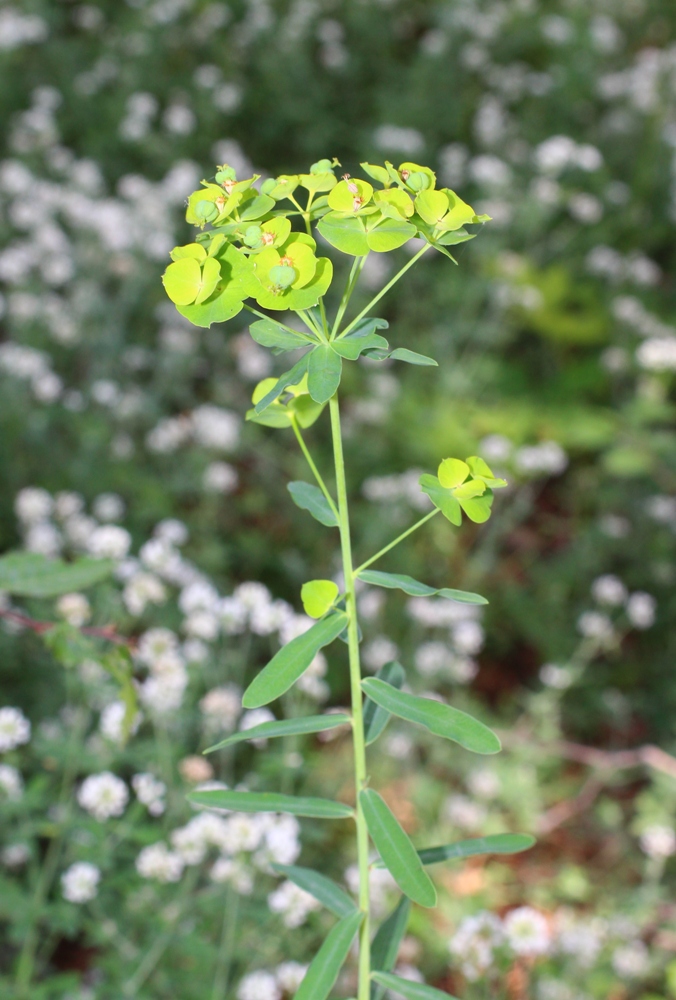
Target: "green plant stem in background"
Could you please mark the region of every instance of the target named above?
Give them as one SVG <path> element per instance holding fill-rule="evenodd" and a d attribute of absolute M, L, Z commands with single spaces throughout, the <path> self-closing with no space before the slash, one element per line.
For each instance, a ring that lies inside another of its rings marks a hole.
<path fill-rule="evenodd" d="M 335 318 L 330 337 L 331 340 L 335 339 L 338 330 L 353 291 L 355 287 L 368 255 L 361 257 L 356 257 L 352 265 L 347 283 L 339 306 Z"/>
<path fill-rule="evenodd" d="M 235 945 L 239 903 L 239 895 L 229 884 L 226 889 L 221 937 L 210 1000 L 222 1000 L 226 997 Z"/>
<path fill-rule="evenodd" d="M 369 1000 L 370 991 L 369 866 L 369 835 L 358 794 L 366 787 L 367 779 L 358 626 L 344 460 L 338 398 L 336 393 L 329 401 L 338 501 L 340 533 L 346 608 L 348 615 L 348 643 L 351 697 L 353 717 L 354 772 L 355 776 L 357 845 L 359 876 L 359 906 L 364 915 L 360 932 L 358 1000 Z"/>
<path fill-rule="evenodd" d="M 355 576 L 367 568 L 371 565 L 437 514 L 441 512 L 436 508 L 421 519 L 401 534 L 358 567 L 353 571 Z"/>

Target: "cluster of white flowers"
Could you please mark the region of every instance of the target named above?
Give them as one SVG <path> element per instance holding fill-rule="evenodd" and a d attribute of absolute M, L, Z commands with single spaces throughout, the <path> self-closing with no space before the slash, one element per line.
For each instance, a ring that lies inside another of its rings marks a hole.
<path fill-rule="evenodd" d="M 610 283 L 614 285 L 629 283 L 642 287 L 650 288 L 658 284 L 662 273 L 658 265 L 641 251 L 635 250 L 625 254 L 611 247 L 601 244 L 593 248 L 588 254 L 585 262 L 587 271 L 591 274 L 605 279 Z"/>
<path fill-rule="evenodd" d="M 239 983 L 236 994 L 237 1000 L 282 1000 L 283 995 L 293 996 L 297 991 L 307 971 L 307 966 L 294 961 L 288 961 L 281 964 L 272 972 L 260 970 L 247 974 Z"/>
<path fill-rule="evenodd" d="M 445 680 L 461 684 L 471 683 L 478 671 L 478 664 L 474 658 L 483 647 L 484 633 L 480 622 L 481 610 L 479 606 L 449 601 L 443 598 L 411 598 L 407 604 L 407 611 L 412 619 L 427 628 L 447 630 L 449 639 L 428 641 L 419 646 L 415 655 L 415 666 L 424 678 Z"/>
<path fill-rule="evenodd" d="M 402 474 L 370 477 L 365 480 L 362 486 L 363 495 L 372 502 L 405 502 L 414 509 L 424 511 L 430 509 L 430 500 L 420 489 L 419 480 L 422 470 L 412 469 Z"/>
<path fill-rule="evenodd" d="M 268 905 L 271 912 L 281 915 L 285 926 L 289 928 L 295 928 L 300 926 L 306 921 L 308 914 L 319 909 L 320 904 L 312 895 L 300 888 L 292 882 L 288 880 L 281 883 L 268 897 Z"/>
<path fill-rule="evenodd" d="M 132 787 L 138 800 L 147 808 L 150 815 L 155 816 L 162 815 L 166 808 L 165 796 L 166 792 L 166 785 L 150 773 L 144 772 L 133 776 L 131 781 Z"/>
<path fill-rule="evenodd" d="M 579 144 L 570 137 L 562 135 L 556 135 L 545 140 L 537 146 L 534 152 L 534 161 L 538 170 L 549 175 L 557 176 L 567 169 L 573 167 L 580 169 L 586 172 L 593 172 L 600 169 L 603 165 L 603 156 L 597 148 L 588 144 Z"/>
<path fill-rule="evenodd" d="M 174 829 L 170 835 L 171 849 L 163 841 L 146 847 L 137 858 L 136 869 L 142 877 L 164 882 L 178 881 L 185 867 L 203 864 L 212 850 L 218 853 L 210 868 L 210 877 L 214 882 L 231 884 L 243 896 L 253 891 L 253 870 L 271 873 L 271 864 L 292 864 L 300 854 L 299 825 L 294 816 L 272 814 L 218 813 L 199 811 L 186 825 Z M 145 783 L 144 793 L 156 792 L 158 783 L 148 775 L 138 775 Z M 294 916 L 298 913 L 302 902 L 299 898 L 295 904 Z M 139 783 L 135 778 L 133 784 L 140 800 Z M 162 801 L 157 795 L 153 801 Z"/>
<path fill-rule="evenodd" d="M 191 441 L 207 449 L 223 452 L 232 452 L 238 446 L 241 428 L 241 419 L 237 414 L 211 404 L 204 404 L 188 414 L 164 418 L 148 434 L 146 440 L 147 447 L 154 452 L 164 454 L 172 453 L 179 447 Z"/>
<path fill-rule="evenodd" d="M 651 824 L 643 829 L 639 838 L 641 848 L 648 857 L 655 860 L 663 860 L 676 854 L 676 832 L 673 827 L 662 824 Z"/>
<path fill-rule="evenodd" d="M 630 593 L 624 583 L 614 574 L 603 574 L 593 582 L 591 590 L 592 596 L 596 603 L 607 608 L 623 608 L 630 625 L 634 628 L 644 630 L 652 627 L 655 623 L 657 604 L 653 596 L 641 590 Z M 578 628 L 582 636 L 599 639 L 603 641 L 611 639 L 613 635 L 613 622 L 607 614 L 596 611 L 583 612 L 578 621 Z"/>
<path fill-rule="evenodd" d="M 45 41 L 48 36 L 48 25 L 42 18 L 34 14 L 23 14 L 18 10 L 12 7 L 4 7 L 0 14 L 0 50 L 9 51 L 28 44 L 35 44 Z"/>
<path fill-rule="evenodd" d="M 495 915 L 485 911 L 463 919 L 449 943 L 450 954 L 459 961 L 462 973 L 469 981 L 475 981 L 483 977 L 490 968 L 494 960 L 496 949 L 505 948 L 514 955 L 529 958 L 536 958 L 547 954 L 551 948 L 552 936 L 547 919 L 538 911 L 528 906 L 522 906 L 508 912 L 502 920 Z"/>
<path fill-rule="evenodd" d="M 108 771 L 97 774 L 91 775 L 84 780 L 77 793 L 77 800 L 81 807 L 100 822 L 122 815 L 128 802 L 129 794 L 125 781 Z"/>
<path fill-rule="evenodd" d="M 0 752 L 10 751 L 29 741 L 31 734 L 31 726 L 29 721 L 18 708 L 6 706 L 0 709 Z"/>
<path fill-rule="evenodd" d="M 67 869 L 61 876 L 61 889 L 63 897 L 71 903 L 82 904 L 90 901 L 96 897 L 101 876 L 100 870 L 93 864 L 86 862 L 76 862 Z"/>
<path fill-rule="evenodd" d="M 51 360 L 46 353 L 24 345 L 10 341 L 0 345 L 0 370 L 15 379 L 29 383 L 34 397 L 39 402 L 47 404 L 53 403 L 61 396 L 63 388 L 62 379 L 51 369 Z"/>

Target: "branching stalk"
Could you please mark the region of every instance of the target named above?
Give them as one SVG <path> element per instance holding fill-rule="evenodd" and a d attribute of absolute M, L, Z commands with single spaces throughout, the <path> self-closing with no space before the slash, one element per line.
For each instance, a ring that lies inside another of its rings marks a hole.
<path fill-rule="evenodd" d="M 415 531 L 437 514 L 441 512 L 437 507 L 398 536 L 391 542 L 354 570 L 354 575 L 357 576 L 362 571 L 366 569 Z"/>
<path fill-rule="evenodd" d="M 357 612 L 351 546 L 350 529 L 339 405 L 336 393 L 329 402 L 338 499 L 339 519 L 346 609 L 348 614 L 348 644 L 351 696 L 353 721 L 354 772 L 355 778 L 357 849 L 359 874 L 359 907 L 365 913 L 360 932 L 358 1000 L 369 1000 L 370 991 L 369 862 L 369 838 L 365 819 L 358 794 L 367 786 L 366 760 Z"/>
<path fill-rule="evenodd" d="M 351 322 L 339 335 L 337 339 L 341 339 L 347 335 L 357 324 L 372 308 L 394 285 L 430 248 L 432 244 L 426 243 L 411 259 L 371 300 L 367 305 Z"/>
<path fill-rule="evenodd" d="M 333 499 L 321 475 L 318 470 L 303 438 L 295 416 L 291 414 L 291 424 L 300 447 L 307 462 L 334 515 L 339 519 L 339 514 Z"/>

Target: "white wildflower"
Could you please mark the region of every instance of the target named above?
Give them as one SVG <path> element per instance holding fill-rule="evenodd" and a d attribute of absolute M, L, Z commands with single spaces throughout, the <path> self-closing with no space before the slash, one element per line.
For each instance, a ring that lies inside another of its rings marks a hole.
<path fill-rule="evenodd" d="M 638 939 L 616 949 L 613 953 L 611 960 L 614 971 L 621 977 L 633 979 L 642 977 L 648 972 L 650 955 L 644 942 Z"/>
<path fill-rule="evenodd" d="M 129 732 L 125 734 L 124 723 L 127 710 L 126 704 L 122 700 L 117 700 L 104 707 L 100 718 L 99 727 L 102 735 L 112 742 L 120 744 L 124 741 L 126 735 L 132 735 L 136 733 L 142 720 L 142 714 L 137 712 L 129 728 Z"/>
<path fill-rule="evenodd" d="M 372 671 L 377 671 L 387 663 L 396 660 L 399 654 L 399 650 L 395 643 L 386 636 L 381 635 L 376 637 L 366 644 L 363 650 L 362 657 L 365 666 Z"/>
<path fill-rule="evenodd" d="M 661 824 L 653 824 L 643 830 L 639 839 L 641 848 L 646 855 L 652 859 L 664 859 L 676 854 L 676 833 L 672 827 Z"/>
<path fill-rule="evenodd" d="M 301 926 L 306 920 L 309 913 L 318 909 L 320 904 L 311 894 L 300 888 L 288 879 L 268 895 L 268 905 L 271 912 L 281 914 L 286 927 L 293 928 Z"/>
<path fill-rule="evenodd" d="M 77 800 L 80 806 L 101 822 L 109 818 L 122 815 L 126 806 L 129 794 L 126 784 L 119 778 L 110 772 L 106 771 L 86 777 L 77 794 Z"/>
<path fill-rule="evenodd" d="M 97 519 L 102 522 L 113 522 L 121 520 L 124 516 L 125 510 L 125 503 L 119 495 L 112 493 L 104 493 L 97 496 L 94 500 L 92 506 L 92 512 Z"/>
<path fill-rule="evenodd" d="M 627 589 L 621 580 L 617 577 L 611 574 L 607 574 L 601 576 L 594 580 L 591 591 L 593 597 L 598 603 L 610 606 L 618 606 L 624 604 L 627 599 Z"/>
<path fill-rule="evenodd" d="M 230 684 L 217 687 L 208 692 L 201 700 L 199 705 L 207 723 L 210 728 L 217 728 L 221 727 L 227 732 L 231 732 L 234 728 L 242 709 L 241 700 L 241 691 L 236 685 Z"/>
<path fill-rule="evenodd" d="M 443 816 L 454 826 L 463 830 L 474 831 L 479 829 L 486 820 L 486 811 L 484 806 L 462 795 L 454 794 L 447 799 L 443 808 Z"/>
<path fill-rule="evenodd" d="M 54 557 L 60 554 L 62 546 L 62 538 L 60 533 L 54 525 L 48 522 L 35 523 L 29 527 L 24 540 L 26 549 L 31 552 L 35 552 L 48 557 Z"/>
<path fill-rule="evenodd" d="M 178 648 L 178 636 L 168 628 L 157 627 L 148 630 L 142 634 L 138 641 L 137 654 L 139 661 L 149 666 L 167 654 L 176 652 Z"/>
<path fill-rule="evenodd" d="M 240 722 L 240 730 L 243 731 L 251 729 L 263 723 L 274 721 L 275 718 L 272 712 L 266 708 L 259 708 L 244 713 Z M 267 746 L 267 741 L 264 737 L 263 739 L 256 739 L 252 741 L 257 748 L 261 748 Z"/>
<path fill-rule="evenodd" d="M 506 938 L 511 948 L 518 956 L 534 957 L 545 954 L 549 951 L 551 937 L 548 924 L 543 915 L 531 907 L 523 906 L 511 911 L 504 919 L 503 926 Z"/>
<path fill-rule="evenodd" d="M 656 601 L 653 596 L 644 592 L 638 591 L 631 594 L 628 599 L 626 607 L 627 616 L 631 624 L 638 629 L 648 629 L 654 624 L 656 612 Z"/>
<path fill-rule="evenodd" d="M 23 843 L 15 843 L 5 846 L 0 853 L 0 862 L 6 867 L 11 869 L 20 867 L 27 862 L 30 857 L 30 850 L 27 844 Z"/>
<path fill-rule="evenodd" d="M 31 725 L 29 721 L 18 708 L 10 707 L 2 707 L 0 711 L 0 752 L 10 751 L 29 741 L 31 734 Z"/>
<path fill-rule="evenodd" d="M 150 815 L 155 816 L 162 815 L 166 807 L 164 799 L 166 792 L 166 785 L 161 781 L 157 779 L 150 773 L 143 772 L 136 774 L 132 777 L 131 783 L 138 800 L 147 808 Z"/>
<path fill-rule="evenodd" d="M 592 638 L 604 642 L 609 641 L 613 635 L 613 627 L 612 622 L 608 616 L 600 612 L 592 611 L 588 611 L 580 615 L 577 622 L 577 627 L 580 634 L 586 638 Z"/>
<path fill-rule="evenodd" d="M 237 991 L 237 1000 L 281 1000 L 282 994 L 275 977 L 272 973 L 261 971 L 256 971 L 245 976 L 240 982 Z"/>
<path fill-rule="evenodd" d="M 56 610 L 69 624 L 77 628 L 82 626 L 91 618 L 91 607 L 85 595 L 78 593 L 63 594 L 58 600 L 56 604 Z"/>
<path fill-rule="evenodd" d="M 14 508 L 16 515 L 25 526 L 45 521 L 51 515 L 53 507 L 52 497 L 46 490 L 36 487 L 28 487 L 20 490 L 15 499 Z"/>
<path fill-rule="evenodd" d="M 241 895 L 250 895 L 253 890 L 254 884 L 253 874 L 249 868 L 238 859 L 222 856 L 216 860 L 210 871 L 210 879 L 217 883 L 229 883 Z"/>
<path fill-rule="evenodd" d="M 80 904 L 88 902 L 96 897 L 101 874 L 99 869 L 93 864 L 86 862 L 77 862 L 70 866 L 61 876 L 61 887 L 63 897 L 69 902 Z"/>
<path fill-rule="evenodd" d="M 309 966 L 293 961 L 288 961 L 279 965 L 275 971 L 275 976 L 278 984 L 284 992 L 291 995 L 295 994 L 303 980 Z"/>
<path fill-rule="evenodd" d="M 172 883 L 180 880 L 184 867 L 184 861 L 178 853 L 169 850 L 164 842 L 158 842 L 143 849 L 138 856 L 135 864 L 137 871 L 143 878 L 152 879 L 165 883 Z"/>
<path fill-rule="evenodd" d="M 239 441 L 241 422 L 239 417 L 234 413 L 211 404 L 204 404 L 193 411 L 192 418 L 193 431 L 196 442 L 204 447 L 221 451 L 230 451 L 236 448 Z"/>
<path fill-rule="evenodd" d="M 203 474 L 202 483 L 204 490 L 209 493 L 230 494 L 234 492 L 238 484 L 238 475 L 234 467 L 227 463 L 223 462 L 213 462 L 208 465 Z"/>
<path fill-rule="evenodd" d="M 88 538 L 87 547 L 90 554 L 96 557 L 100 557 L 116 559 L 122 559 L 128 554 L 131 544 L 131 536 L 127 530 L 116 525 L 104 525 L 95 529 Z"/>
<path fill-rule="evenodd" d="M 139 616 L 144 612 L 146 607 L 149 603 L 156 604 L 162 604 L 166 599 L 167 595 L 164 585 L 157 577 L 149 573 L 141 572 L 135 574 L 127 581 L 122 595 L 123 601 L 129 613 L 135 616 Z"/>

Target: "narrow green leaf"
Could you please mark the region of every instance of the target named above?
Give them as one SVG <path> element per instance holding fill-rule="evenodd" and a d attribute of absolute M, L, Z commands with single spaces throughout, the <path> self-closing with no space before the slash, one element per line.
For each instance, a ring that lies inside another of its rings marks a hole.
<path fill-rule="evenodd" d="M 387 711 L 370 699 L 366 697 L 363 708 L 363 716 L 366 744 L 370 745 L 382 734 L 391 716 Z M 396 660 L 384 665 L 377 673 L 377 677 L 397 688 L 401 687 L 405 678 L 405 672 L 402 666 Z"/>
<path fill-rule="evenodd" d="M 409 898 L 403 895 L 396 908 L 381 925 L 373 940 L 371 947 L 371 966 L 373 970 L 378 971 L 389 972 L 395 965 L 400 945 L 406 931 L 411 906 Z M 385 989 L 378 984 L 372 982 L 370 1000 L 381 1000 Z"/>
<path fill-rule="evenodd" d="M 299 384 L 307 371 L 309 355 L 314 352 L 309 352 L 304 355 L 292 368 L 281 376 L 272 388 L 261 400 L 257 402 L 254 409 L 256 414 L 262 413 L 274 400 L 278 398 L 287 387 Z"/>
<path fill-rule="evenodd" d="M 315 348 L 310 355 L 308 365 L 308 391 L 313 400 L 318 403 L 325 403 L 334 395 L 340 383 L 342 371 L 342 359 L 327 343 Z"/>
<path fill-rule="evenodd" d="M 317 520 L 326 526 L 335 527 L 339 525 L 336 515 L 331 509 L 326 498 L 319 487 L 302 481 L 289 482 L 287 487 L 295 504 L 300 508 L 308 511 Z"/>
<path fill-rule="evenodd" d="M 293 333 L 271 320 L 259 320 L 248 327 L 252 339 L 262 346 L 272 348 L 277 348 L 283 351 L 287 351 L 300 348 L 308 345 L 308 339 L 302 335 Z"/>
<path fill-rule="evenodd" d="M 355 902 L 347 893 L 331 879 L 311 869 L 292 865 L 272 864 L 273 870 L 284 876 L 305 891 L 309 893 L 337 916 L 342 918 L 353 914 L 357 909 Z"/>
<path fill-rule="evenodd" d="M 371 699 L 391 713 L 406 720 L 423 726 L 436 735 L 452 740 L 470 751 L 481 754 L 491 754 L 499 752 L 501 747 L 498 737 L 485 725 L 468 714 L 432 699 L 420 697 L 400 691 L 383 681 L 376 678 L 367 678 L 361 682 L 363 690 Z"/>
<path fill-rule="evenodd" d="M 334 985 L 363 919 L 363 915 L 359 910 L 340 920 L 331 930 L 311 964 L 295 996 L 295 1000 L 326 1000 Z"/>
<path fill-rule="evenodd" d="M 398 589 L 411 596 L 432 596 L 437 595 L 461 603 L 476 605 L 485 605 L 489 602 L 479 594 L 448 588 L 434 588 L 419 582 L 404 574 L 393 574 L 380 571 L 364 570 L 359 573 L 359 578 L 369 584 L 390 589 Z"/>
<path fill-rule="evenodd" d="M 534 836 L 523 834 L 497 834 L 484 837 L 468 839 L 447 845 L 424 849 L 417 852 L 423 865 L 430 865 L 449 860 L 464 858 L 486 854 L 514 854 L 530 849 L 536 842 Z"/>
<path fill-rule="evenodd" d="M 338 338 L 341 340 L 346 340 L 365 337 L 378 330 L 387 329 L 389 325 L 388 321 L 382 318 L 372 317 L 362 317 L 344 338 Z"/>
<path fill-rule="evenodd" d="M 238 743 L 251 740 L 323 732 L 351 723 L 350 716 L 336 713 L 332 714 L 266 722 L 242 731 L 236 732 L 215 745 L 208 748 L 203 752 L 207 754 Z"/>
<path fill-rule="evenodd" d="M 397 348 L 390 353 L 390 359 L 403 361 L 407 363 L 422 366 L 438 366 L 438 362 L 429 357 L 404 348 Z"/>
<path fill-rule="evenodd" d="M 249 813 L 270 812 L 286 813 L 306 817 L 330 819 L 350 818 L 353 814 L 353 810 L 345 804 L 325 799 L 309 797 L 298 797 L 268 792 L 260 793 L 217 789 L 193 792 L 187 799 L 194 804 L 210 808 Z"/>
<path fill-rule="evenodd" d="M 12 552 L 0 558 L 0 590 L 22 597 L 51 598 L 70 592 L 83 590 L 111 576 L 116 564 L 113 560 L 83 558 L 70 563 L 57 559 L 50 559 L 42 554 L 30 552 Z"/>
<path fill-rule="evenodd" d="M 359 799 L 365 818 L 369 833 L 384 863 L 404 894 L 420 905 L 430 908 L 436 906 L 437 896 L 435 887 L 421 864 L 416 849 L 383 799 L 377 792 L 370 788 L 360 792 Z"/>
<path fill-rule="evenodd" d="M 391 973 L 374 971 L 371 978 L 384 987 L 393 991 L 408 1000 L 457 1000 L 453 996 L 445 992 L 421 983 L 411 981 Z"/>
<path fill-rule="evenodd" d="M 273 701 L 285 693 L 306 670 L 319 650 L 334 640 L 346 626 L 348 618 L 344 612 L 337 612 L 319 621 L 304 633 L 283 646 L 273 658 L 254 679 L 245 692 L 242 701 L 244 708 L 251 709 L 260 707 Z"/>

